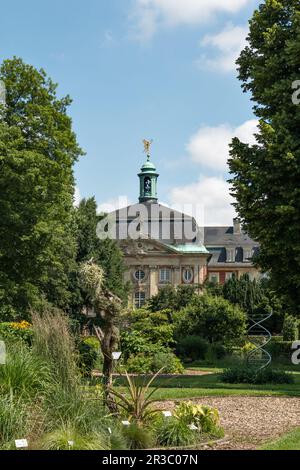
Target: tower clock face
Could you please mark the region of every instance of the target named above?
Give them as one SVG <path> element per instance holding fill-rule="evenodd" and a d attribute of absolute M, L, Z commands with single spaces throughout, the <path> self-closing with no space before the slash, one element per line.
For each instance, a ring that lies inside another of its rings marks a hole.
<path fill-rule="evenodd" d="M 148 177 L 146 177 L 144 181 L 144 189 L 145 193 L 151 193 L 151 179 Z"/>

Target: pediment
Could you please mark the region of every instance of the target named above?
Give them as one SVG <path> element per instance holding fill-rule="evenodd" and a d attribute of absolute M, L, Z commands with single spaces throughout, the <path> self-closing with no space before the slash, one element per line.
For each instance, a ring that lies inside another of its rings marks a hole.
<path fill-rule="evenodd" d="M 167 254 L 173 251 L 168 247 L 162 243 L 158 241 L 154 240 L 146 240 L 128 240 L 120 241 L 120 246 L 125 255 L 130 256 L 145 256 L 153 254 Z"/>

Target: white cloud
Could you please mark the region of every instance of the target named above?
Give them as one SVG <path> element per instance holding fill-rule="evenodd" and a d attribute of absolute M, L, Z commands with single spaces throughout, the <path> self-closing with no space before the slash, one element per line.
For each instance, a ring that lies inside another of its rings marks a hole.
<path fill-rule="evenodd" d="M 74 206 L 77 207 L 78 207 L 81 199 L 80 191 L 78 187 L 76 185 L 74 195 Z"/>
<path fill-rule="evenodd" d="M 221 178 L 215 177 L 200 177 L 198 181 L 189 185 L 172 188 L 170 195 L 170 203 L 172 206 L 176 205 L 189 205 L 193 208 L 193 212 L 187 210 L 185 211 L 191 215 L 195 215 L 197 213 L 202 213 L 201 220 L 197 219 L 200 226 L 221 226 L 232 225 L 232 220 L 236 215 L 234 207 L 231 204 L 235 201 L 230 195 L 230 187 L 228 183 Z M 199 209 L 199 205 L 202 206 L 200 212 Z"/>
<path fill-rule="evenodd" d="M 236 13 L 253 0 L 134 0 L 134 5 L 133 16 L 136 22 L 137 37 L 141 38 L 148 39 L 155 33 L 158 25 L 173 26 L 180 24 L 197 24 L 205 22 L 209 20 L 215 15 L 219 13 Z"/>
<path fill-rule="evenodd" d="M 216 51 L 216 55 L 212 58 L 205 54 L 197 61 L 197 65 L 202 69 L 210 69 L 225 72 L 230 72 L 236 70 L 236 61 L 246 44 L 246 38 L 249 30 L 248 27 L 237 26 L 229 25 L 222 31 L 214 35 L 206 35 L 200 42 L 201 47 L 208 47 L 213 49 Z"/>
<path fill-rule="evenodd" d="M 255 139 L 254 135 L 257 131 L 258 120 L 250 120 L 235 128 L 227 124 L 223 124 L 216 127 L 211 127 L 205 126 L 200 128 L 191 138 L 187 145 L 187 150 L 190 157 L 193 161 L 205 167 L 218 171 L 227 171 L 227 161 L 229 157 L 229 145 L 233 137 L 238 137 L 243 143 L 255 144 Z"/>

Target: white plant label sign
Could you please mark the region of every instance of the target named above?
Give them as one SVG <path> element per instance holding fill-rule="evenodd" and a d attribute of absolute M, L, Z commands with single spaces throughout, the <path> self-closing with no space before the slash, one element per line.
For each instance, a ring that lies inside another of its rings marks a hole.
<path fill-rule="evenodd" d="M 128 421 L 122 421 L 122 424 L 125 426 L 130 426 L 130 422 Z"/>
<path fill-rule="evenodd" d="M 16 441 L 15 439 L 15 444 L 16 448 L 26 448 L 28 447 L 28 443 L 27 439 L 17 439 Z"/>
<path fill-rule="evenodd" d="M 4 341 L 0 341 L 0 365 L 5 365 L 6 363 L 6 347 Z"/>
<path fill-rule="evenodd" d="M 172 415 L 171 411 L 163 411 L 162 414 L 165 415 L 163 416 L 167 418 L 172 417 Z"/>
<path fill-rule="evenodd" d="M 122 354 L 121 352 L 113 352 L 112 354 L 112 358 L 115 360 L 119 360 Z"/>

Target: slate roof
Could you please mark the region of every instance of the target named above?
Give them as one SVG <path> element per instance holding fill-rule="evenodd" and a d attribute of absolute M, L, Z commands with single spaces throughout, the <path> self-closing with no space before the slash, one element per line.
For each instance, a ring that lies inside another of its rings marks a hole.
<path fill-rule="evenodd" d="M 234 268 L 238 265 L 248 266 L 252 266 L 252 260 L 244 261 L 244 249 L 248 248 L 252 248 L 255 255 L 259 249 L 259 244 L 248 236 L 249 235 L 242 231 L 238 234 L 234 234 L 234 227 L 204 227 L 204 243 L 208 250 L 213 255 L 208 266 L 221 267 Z M 236 250 L 235 255 L 235 262 L 227 262 L 227 248 L 233 248 Z"/>
<path fill-rule="evenodd" d="M 139 212 L 142 208 L 141 216 L 144 221 L 144 228 L 147 228 L 147 221 L 148 223 L 147 234 L 156 233 L 156 236 L 150 237 L 158 240 L 163 243 L 171 245 L 175 244 L 178 245 L 189 243 L 196 245 L 198 243 L 196 234 L 200 231 L 194 218 L 180 212 L 158 203 L 152 202 L 145 202 L 143 203 L 135 204 L 123 209 L 117 210 L 109 215 L 116 215 L 117 231 L 117 236 L 118 240 L 122 227 L 127 230 L 128 225 L 132 222 L 139 216 Z M 184 233 L 184 224 L 187 224 L 187 228 L 191 228 L 191 235 L 188 233 Z M 182 236 L 177 236 L 179 228 L 179 235 L 182 231 Z M 143 233 L 141 231 L 141 239 L 148 237 L 143 237 Z M 154 227 L 154 232 L 150 230 Z M 200 241 L 199 245 L 204 245 Z M 153 218 L 153 211 L 155 215 Z"/>
<path fill-rule="evenodd" d="M 241 234 L 234 234 L 234 230 L 232 226 L 230 227 L 204 227 L 204 244 L 207 246 L 225 246 L 229 245 L 242 246 L 258 246 L 258 243 L 251 239 L 245 232 L 241 231 Z"/>

